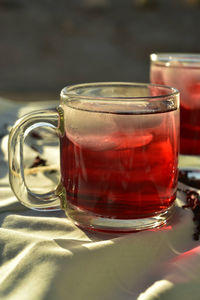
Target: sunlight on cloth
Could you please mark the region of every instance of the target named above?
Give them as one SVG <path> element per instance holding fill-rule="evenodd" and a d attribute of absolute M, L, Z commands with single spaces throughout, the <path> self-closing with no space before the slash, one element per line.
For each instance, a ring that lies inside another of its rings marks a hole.
<path fill-rule="evenodd" d="M 161 280 L 156 282 L 143 293 L 136 299 L 139 300 L 145 300 L 162 299 L 159 297 L 163 294 L 173 286 L 173 285 L 174 284 L 167 280 Z"/>

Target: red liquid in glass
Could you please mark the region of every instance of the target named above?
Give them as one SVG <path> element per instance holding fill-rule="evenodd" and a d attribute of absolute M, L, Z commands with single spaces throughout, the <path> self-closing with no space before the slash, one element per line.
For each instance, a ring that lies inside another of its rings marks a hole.
<path fill-rule="evenodd" d="M 65 127 L 66 133 L 61 139 L 61 165 L 62 183 L 66 190 L 67 200 L 72 205 L 85 211 L 89 211 L 102 217 L 120 219 L 134 219 L 152 216 L 165 210 L 171 206 L 175 198 L 177 179 L 177 159 L 178 152 L 177 133 L 178 123 L 176 110 L 171 112 L 145 115 L 115 115 L 115 122 L 121 130 L 115 131 L 108 133 L 103 131 L 95 134 L 89 132 L 86 124 L 86 130 L 79 135 L 79 127 L 73 134 Z M 86 123 L 88 118 L 84 118 Z"/>
<path fill-rule="evenodd" d="M 168 67 L 163 65 L 152 65 L 151 70 L 151 82 L 153 83 L 171 86 L 176 87 L 180 92 L 180 111 L 181 115 L 180 122 L 180 154 L 199 155 L 200 153 L 200 68 L 184 67 L 181 63 L 175 62 L 176 65 Z"/>

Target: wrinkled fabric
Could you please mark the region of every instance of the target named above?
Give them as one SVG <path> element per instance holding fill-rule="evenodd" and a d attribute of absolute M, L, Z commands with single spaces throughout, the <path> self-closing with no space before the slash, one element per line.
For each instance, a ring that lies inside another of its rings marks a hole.
<path fill-rule="evenodd" d="M 7 300 L 64 300 L 68 299 L 73 300 L 85 299 L 90 300 L 155 300 L 162 299 L 177 300 L 200 299 L 200 244 L 192 238 L 194 227 L 192 212 L 188 209 L 183 209 L 184 200 L 179 197 L 176 201 L 173 217 L 168 225 L 160 229 L 122 235 L 103 234 L 84 231 L 76 227 L 66 216 L 63 211 L 45 212 L 39 212 L 28 209 L 18 202 L 11 190 L 8 178 L 7 151 L 8 131 L 16 119 L 23 114 L 33 110 L 58 105 L 58 103 L 49 103 L 39 102 L 26 104 L 22 103 L 13 103 L 5 99 L 0 99 L 0 220 L 0 299 Z M 53 173 L 51 177 L 41 173 L 40 175 L 31 175 L 28 182 L 33 188 L 39 185 L 42 190 L 52 188 L 57 184 L 60 178 Z M 51 164 L 57 164 L 59 160 L 59 151 L 57 146 L 47 143 L 45 150 L 41 150 L 42 144 L 36 144 L 43 158 L 51 159 Z M 29 166 L 36 155 L 33 149 L 29 149 L 25 162 Z"/>

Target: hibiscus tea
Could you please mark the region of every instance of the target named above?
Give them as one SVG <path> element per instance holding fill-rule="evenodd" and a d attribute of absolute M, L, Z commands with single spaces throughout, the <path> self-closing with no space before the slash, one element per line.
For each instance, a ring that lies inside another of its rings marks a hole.
<path fill-rule="evenodd" d="M 65 128 L 65 134 L 60 138 L 61 146 L 61 170 L 62 183 L 65 189 L 68 206 L 73 210 L 89 213 L 92 215 L 113 220 L 124 220 L 143 219 L 160 214 L 167 211 L 172 205 L 175 200 L 178 174 L 177 166 L 178 162 L 179 115 L 177 110 L 155 113 L 132 113 L 128 112 L 124 113 L 119 112 L 111 113 L 93 112 L 64 106 L 64 115 L 66 115 Z"/>

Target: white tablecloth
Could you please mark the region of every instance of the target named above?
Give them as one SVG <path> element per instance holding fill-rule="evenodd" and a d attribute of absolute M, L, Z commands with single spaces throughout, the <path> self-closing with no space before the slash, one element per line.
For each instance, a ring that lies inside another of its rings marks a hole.
<path fill-rule="evenodd" d="M 22 206 L 13 194 L 9 186 L 7 164 L 7 129 L 20 116 L 31 110 L 40 109 L 44 107 L 57 105 L 58 103 L 39 102 L 26 104 L 22 103 L 13 103 L 5 99 L 0 99 L 0 225 L 0 299 L 7 300 L 83 300 L 143 300 L 164 299 L 173 300 L 182 299 L 191 300 L 200 299 L 200 244 L 192 238 L 195 226 L 192 219 L 192 213 L 190 209 L 183 209 L 181 200 L 177 199 L 173 217 L 168 226 L 160 229 L 128 234 L 120 236 L 108 234 L 101 234 L 85 232 L 73 225 L 71 221 L 67 219 L 63 211 L 51 212 L 36 212 Z M 54 173 L 49 176 L 43 174 L 39 181 L 43 188 L 54 187 L 58 179 Z M 40 152 L 44 159 L 47 153 L 53 164 L 57 163 L 59 152 L 49 143 L 47 147 L 47 152 Z M 27 164 L 37 153 L 32 149 L 27 158 Z M 31 175 L 30 185 L 34 186 L 34 182 L 38 181 L 37 175 Z M 40 148 L 39 144 L 35 145 Z"/>

